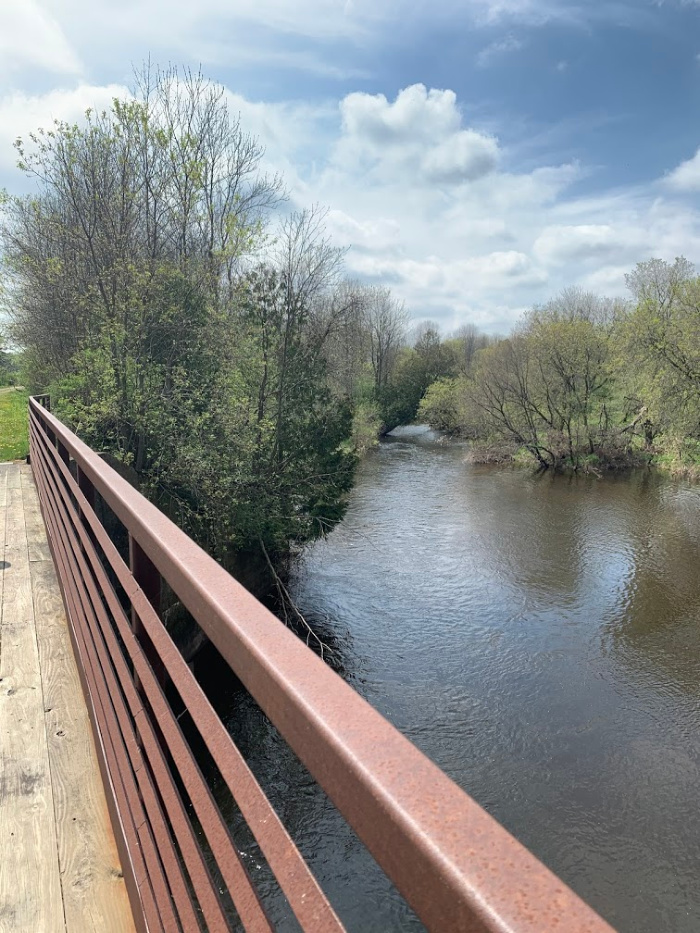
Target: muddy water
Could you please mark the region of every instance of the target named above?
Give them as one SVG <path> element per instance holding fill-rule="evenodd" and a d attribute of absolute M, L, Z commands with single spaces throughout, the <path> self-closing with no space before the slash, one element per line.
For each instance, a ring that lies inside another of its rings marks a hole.
<path fill-rule="evenodd" d="M 364 462 L 346 519 L 326 540 L 310 548 L 299 568 L 293 586 L 299 605 L 333 644 L 343 676 L 468 792 L 622 932 L 700 931 L 700 829 L 696 815 L 700 778 L 700 488 L 668 481 L 649 472 L 622 477 L 572 479 L 465 465 L 465 447 L 443 441 L 425 429 L 401 429 Z M 255 706 L 237 693 L 224 702 L 228 724 L 349 928 L 358 932 L 422 929 Z M 268 890 L 271 912 L 283 929 L 296 929 L 281 898 L 267 882 L 265 870 L 251 847 L 245 858 Z"/>

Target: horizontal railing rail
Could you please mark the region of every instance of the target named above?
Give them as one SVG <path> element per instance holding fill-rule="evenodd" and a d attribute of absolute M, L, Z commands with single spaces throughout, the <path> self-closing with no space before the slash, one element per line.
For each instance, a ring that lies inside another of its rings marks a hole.
<path fill-rule="evenodd" d="M 582 933 L 610 933 L 610 927 L 349 686 L 205 552 L 48 411 L 48 397 L 30 399 L 30 457 L 67 612 L 134 917 L 140 931 L 230 930 L 232 903 L 245 930 L 262 931 L 274 929 L 172 704 L 175 692 L 220 773 L 303 930 L 338 931 L 345 929 L 159 617 L 162 580 L 166 582 L 430 931 L 538 933 L 551 929 Z M 123 525 L 129 537 L 129 561 L 124 560 L 95 512 L 96 492 Z"/>

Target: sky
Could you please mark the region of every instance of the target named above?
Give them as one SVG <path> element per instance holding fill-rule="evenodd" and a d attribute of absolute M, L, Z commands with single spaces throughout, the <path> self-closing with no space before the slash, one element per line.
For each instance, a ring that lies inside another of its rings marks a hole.
<path fill-rule="evenodd" d="M 683 255 L 700 266 L 700 0 L 263 0 L 0 0 L 0 185 L 15 194 L 27 188 L 15 165 L 14 139 L 56 118 L 76 121 L 89 106 L 108 107 L 113 97 L 127 95 L 133 69 L 144 61 L 195 67 L 226 87 L 231 107 L 265 147 L 267 167 L 284 175 L 291 209 L 324 204 L 329 232 L 337 245 L 347 247 L 346 268 L 350 277 L 390 287 L 416 320 L 433 319 L 447 332 L 469 322 L 488 332 L 505 333 L 524 311 L 573 284 L 609 296 L 625 295 L 625 275 L 639 261 Z"/>

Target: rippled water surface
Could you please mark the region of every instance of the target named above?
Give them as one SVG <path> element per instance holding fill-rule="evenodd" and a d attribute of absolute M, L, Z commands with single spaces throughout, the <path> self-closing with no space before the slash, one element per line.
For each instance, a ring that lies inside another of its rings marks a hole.
<path fill-rule="evenodd" d="M 309 550 L 295 578 L 295 595 L 303 610 L 334 642 L 346 678 L 379 710 L 615 926 L 630 933 L 700 931 L 700 846 L 697 813 L 700 749 L 700 489 L 644 473 L 623 477 L 570 479 L 466 465 L 464 446 L 443 442 L 426 429 L 410 428 L 387 440 L 364 462 L 346 519 L 329 537 Z M 244 698 L 230 699 L 230 727 L 351 931 L 385 931 L 421 928 L 324 797 L 282 745 L 263 717 Z M 272 909 L 284 928 L 295 929 L 278 897 Z M 265 873 L 251 856 L 251 868 Z"/>

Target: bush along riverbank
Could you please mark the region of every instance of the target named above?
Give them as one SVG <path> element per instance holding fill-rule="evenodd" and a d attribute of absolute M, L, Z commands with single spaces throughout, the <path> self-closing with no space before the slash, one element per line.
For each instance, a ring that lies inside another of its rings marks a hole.
<path fill-rule="evenodd" d="M 672 264 L 657 260 L 639 264 L 627 277 L 630 299 L 607 300 L 574 288 L 565 291 L 546 305 L 531 310 L 507 338 L 495 341 L 477 352 L 467 373 L 437 380 L 428 387 L 419 404 L 418 418 L 436 428 L 473 441 L 469 460 L 485 463 L 520 462 L 542 469 L 599 473 L 654 464 L 674 474 L 700 478 L 700 281 L 692 265 L 681 257 Z"/>

